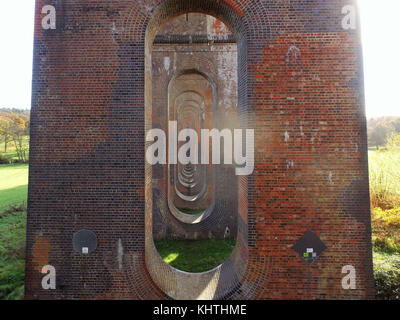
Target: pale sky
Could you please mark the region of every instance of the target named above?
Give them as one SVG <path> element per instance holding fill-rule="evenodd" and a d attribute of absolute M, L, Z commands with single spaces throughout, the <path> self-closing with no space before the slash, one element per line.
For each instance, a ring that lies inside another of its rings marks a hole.
<path fill-rule="evenodd" d="M 359 0 L 364 57 L 364 64 L 367 117 L 388 116 L 400 116 L 400 65 L 400 0 Z M 31 86 L 33 34 L 34 0 L 0 0 L 0 107 L 30 108 L 31 102 Z"/>

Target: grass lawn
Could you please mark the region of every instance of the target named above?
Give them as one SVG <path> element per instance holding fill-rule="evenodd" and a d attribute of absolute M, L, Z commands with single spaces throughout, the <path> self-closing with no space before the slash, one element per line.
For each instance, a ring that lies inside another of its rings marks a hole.
<path fill-rule="evenodd" d="M 28 177 L 28 164 L 14 164 L 10 165 L 0 165 L 0 213 L 12 205 L 18 204 L 27 201 Z"/>
<path fill-rule="evenodd" d="M 202 213 L 207 209 L 197 209 L 181 208 L 176 208 L 180 211 L 185 214 L 186 214 L 194 215 Z"/>
<path fill-rule="evenodd" d="M 7 299 L 23 299 L 25 271 L 25 251 L 26 229 L 26 212 L 9 210 L 11 205 L 17 206 L 27 201 L 28 164 L 13 164 L 11 165 L 0 165 L 0 300 Z"/>
<path fill-rule="evenodd" d="M 234 249 L 236 241 L 235 239 L 207 239 L 203 240 L 159 240 L 154 242 L 159 253 L 166 263 L 177 269 L 188 272 L 198 273 L 210 270 L 218 266 L 228 259 Z"/>
<path fill-rule="evenodd" d="M 0 300 L 18 300 L 23 298 L 24 290 L 25 268 L 25 252 L 26 230 L 26 212 L 15 212 L 5 215 L 0 215 Z"/>

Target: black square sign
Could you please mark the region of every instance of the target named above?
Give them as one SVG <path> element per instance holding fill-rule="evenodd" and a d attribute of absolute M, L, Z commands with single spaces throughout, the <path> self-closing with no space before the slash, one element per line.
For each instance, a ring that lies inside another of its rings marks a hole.
<path fill-rule="evenodd" d="M 293 248 L 304 260 L 310 264 L 312 264 L 315 260 L 319 258 L 319 257 L 327 247 L 312 231 L 307 231 L 301 239 L 297 241 Z"/>

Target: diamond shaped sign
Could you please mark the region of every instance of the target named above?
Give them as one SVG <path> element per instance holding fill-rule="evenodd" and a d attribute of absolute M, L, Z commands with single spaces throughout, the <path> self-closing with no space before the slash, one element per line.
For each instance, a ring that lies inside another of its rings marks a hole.
<path fill-rule="evenodd" d="M 312 231 L 307 231 L 301 239 L 297 241 L 293 248 L 304 260 L 310 264 L 312 264 L 315 260 L 319 258 L 319 257 L 327 247 Z"/>

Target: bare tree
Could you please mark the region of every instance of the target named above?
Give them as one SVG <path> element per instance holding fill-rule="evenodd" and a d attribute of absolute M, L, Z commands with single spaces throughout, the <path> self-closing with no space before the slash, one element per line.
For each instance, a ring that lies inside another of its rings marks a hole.
<path fill-rule="evenodd" d="M 4 153 L 7 153 L 7 146 L 11 139 L 11 124 L 10 119 L 9 119 L 7 114 L 0 113 L 0 134 L 4 139 Z"/>

